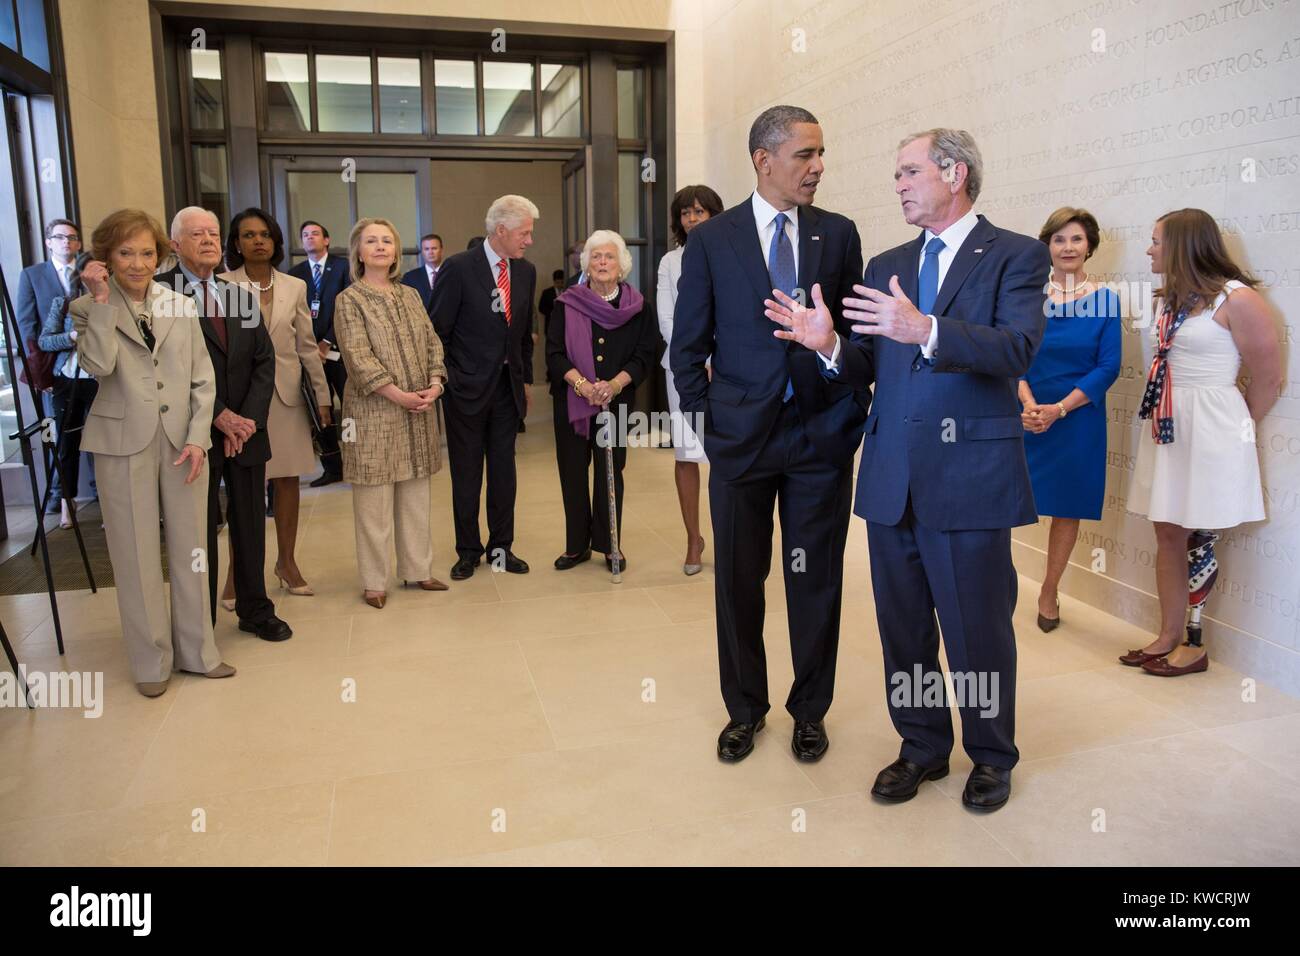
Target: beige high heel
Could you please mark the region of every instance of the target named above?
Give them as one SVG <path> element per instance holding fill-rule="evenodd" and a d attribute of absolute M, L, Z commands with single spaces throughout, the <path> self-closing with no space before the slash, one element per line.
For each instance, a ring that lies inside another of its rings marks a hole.
<path fill-rule="evenodd" d="M 683 571 L 685 575 L 692 576 L 701 572 L 703 567 L 702 563 L 688 564 L 690 563 L 683 563 Z M 702 537 L 699 539 L 701 552 L 703 552 L 705 545 L 704 539 Z"/>
<path fill-rule="evenodd" d="M 229 599 L 221 598 L 219 604 L 227 611 L 233 613 L 236 609 L 236 599 Z"/>
<path fill-rule="evenodd" d="M 309 585 L 305 584 L 298 586 L 289 586 L 276 566 L 274 573 L 282 591 L 288 591 L 289 594 L 299 596 L 314 596 L 315 592 Z"/>

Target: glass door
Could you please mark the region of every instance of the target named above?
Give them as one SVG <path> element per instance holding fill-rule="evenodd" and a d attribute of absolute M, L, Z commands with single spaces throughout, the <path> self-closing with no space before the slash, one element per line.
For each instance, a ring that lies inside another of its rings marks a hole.
<path fill-rule="evenodd" d="M 591 187 L 589 174 L 592 148 L 588 145 L 580 149 L 564 164 L 562 172 L 563 226 L 563 240 L 566 257 L 565 267 L 568 271 L 567 251 L 573 244 L 585 242 L 593 230 L 591 215 Z"/>
<path fill-rule="evenodd" d="M 301 222 L 308 219 L 320 222 L 330 233 L 332 252 L 346 257 L 348 236 L 354 223 L 361 218 L 374 217 L 389 219 L 396 226 L 402 245 L 402 271 L 413 268 L 418 259 L 420 236 L 432 229 L 430 166 L 426 160 L 377 157 L 310 156 L 275 155 L 270 157 L 272 212 L 281 223 L 294 264 L 305 257 L 298 232 Z"/>

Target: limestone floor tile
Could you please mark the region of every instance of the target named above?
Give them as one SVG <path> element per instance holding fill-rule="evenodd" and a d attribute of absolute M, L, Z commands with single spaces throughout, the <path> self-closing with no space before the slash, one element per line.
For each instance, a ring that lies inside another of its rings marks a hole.
<path fill-rule="evenodd" d="M 440 865 L 472 867 L 534 867 L 579 866 L 586 867 L 603 866 L 603 861 L 597 841 L 592 839 L 577 839 L 507 850 L 441 860 Z"/>
<path fill-rule="evenodd" d="M 998 812 L 979 817 L 982 826 L 1026 865 L 1189 866 L 1295 865 L 1300 862 L 1300 799 L 1294 782 L 1231 746 L 1218 742 L 1209 731 L 1195 731 L 1177 736 L 1127 743 L 1107 748 L 1024 762 L 1015 770 L 1015 787 L 1010 802 Z"/>
<path fill-rule="evenodd" d="M 26 820 L 0 825 L 0 866 L 315 866 L 324 863 L 334 785 L 322 783 L 235 793 L 194 801 L 179 801 Z"/>
<path fill-rule="evenodd" d="M 1275 771 L 1300 783 L 1300 715 L 1289 714 L 1284 716 L 1222 725 L 1205 731 L 1208 737 L 1248 754 Z"/>
<path fill-rule="evenodd" d="M 105 678 L 103 710 L 99 718 L 86 718 L 81 710 L 51 709 L 0 709 L 0 822 L 111 807 L 119 805 L 156 734 L 177 702 L 176 679 L 166 694 L 153 700 L 141 697 L 129 680 Z"/>
<path fill-rule="evenodd" d="M 337 786 L 329 863 L 355 866 L 369 863 L 422 864 L 463 856 L 597 836 L 814 798 L 817 791 L 790 759 L 771 750 L 755 754 L 737 766 L 720 765 L 712 749 L 696 747 L 693 738 L 676 727 L 664 735 L 639 737 L 634 743 L 538 753 L 448 766 L 431 770 L 342 779 Z"/>
<path fill-rule="evenodd" d="M 1300 701 L 1249 675 L 1244 675 L 1214 660 L 1212 651 L 1208 671 L 1176 678 L 1161 678 L 1148 674 L 1140 668 L 1128 667 L 1116 663 L 1097 671 L 1108 681 L 1178 716 L 1186 729 L 1210 727 L 1300 713 Z"/>
<path fill-rule="evenodd" d="M 254 634 L 239 630 L 236 616 L 219 609 L 217 626 L 214 635 L 223 660 L 241 670 L 262 666 L 288 665 L 314 658 L 341 658 L 346 656 L 353 619 L 345 616 L 317 619 L 293 620 L 290 625 L 294 635 L 286 641 L 274 642 L 264 641 Z"/>
<path fill-rule="evenodd" d="M 1024 760 L 1105 747 L 1128 741 L 1161 737 L 1190 730 L 1185 720 L 1176 714 L 1105 679 L 1106 670 L 1092 670 L 1018 682 L 1017 703 L 1016 744 Z"/>
<path fill-rule="evenodd" d="M 648 589 L 650 596 L 668 616 L 673 623 L 685 623 L 694 621 L 713 620 L 715 612 L 715 595 L 711 575 L 700 574 L 687 583 L 672 584 Z"/>
<path fill-rule="evenodd" d="M 578 634 L 610 632 L 627 626 L 646 627 L 667 626 L 668 618 L 643 589 L 631 588 L 612 595 L 589 593 L 498 602 L 490 604 L 440 606 L 435 600 L 432 607 L 403 609 L 396 604 L 380 613 L 359 613 L 354 615 L 349 655 L 392 655 L 462 646 L 516 641 L 525 645 Z"/>
<path fill-rule="evenodd" d="M 560 747 L 569 738 L 579 738 L 597 729 L 605 731 L 642 723 L 655 723 L 681 716 L 700 715 L 725 720 L 718 695 L 716 642 L 711 631 L 696 624 L 652 627 L 614 627 L 592 631 L 581 627 L 576 635 L 530 644 L 524 651 L 539 696 Z"/>
<path fill-rule="evenodd" d="M 1019 862 L 970 815 L 936 790 L 923 790 L 915 799 L 900 805 L 883 805 L 860 793 L 806 801 L 739 814 L 658 827 L 594 840 L 603 864 L 619 866 L 867 866 L 896 865 L 921 866 L 1012 866 Z"/>
<path fill-rule="evenodd" d="M 298 664 L 249 668 L 232 679 L 184 686 L 172 714 L 142 764 L 126 796 L 129 805 L 257 788 L 326 781 L 345 776 L 436 766 L 455 761 L 523 753 L 554 747 L 518 645 L 502 645 L 380 660 L 356 658 L 302 661 Z M 355 682 L 355 703 L 343 700 L 346 681 Z"/>

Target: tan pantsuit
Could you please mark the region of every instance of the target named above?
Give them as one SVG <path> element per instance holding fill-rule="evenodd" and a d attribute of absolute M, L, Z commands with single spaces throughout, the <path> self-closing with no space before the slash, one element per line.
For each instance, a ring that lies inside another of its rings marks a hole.
<path fill-rule="evenodd" d="M 221 663 L 213 638 L 207 577 L 213 556 L 207 555 L 207 462 L 193 483 L 184 484 L 191 464 L 174 465 L 186 444 L 209 449 L 215 393 L 214 372 L 193 300 L 154 282 L 139 307 L 132 303 L 113 279 L 108 303 L 97 303 L 87 294 L 70 305 L 80 364 L 99 380 L 99 388 L 83 429 L 82 448 L 96 455 L 100 502 L 116 584 L 122 632 L 136 682 L 168 681 L 172 667 L 205 674 Z M 161 571 L 159 516 L 164 522 L 170 565 L 171 607 L 168 612 Z M 140 328 L 143 321 L 152 329 L 155 346 L 150 350 Z"/>
<path fill-rule="evenodd" d="M 426 476 L 387 484 L 353 486 L 355 532 L 359 574 L 364 590 L 386 591 L 390 561 L 395 539 L 398 579 L 415 582 L 432 579 L 433 553 L 430 526 L 430 478 Z"/>
<path fill-rule="evenodd" d="M 440 445 L 434 408 L 416 415 L 375 392 L 390 383 L 405 391 L 417 391 L 446 380 L 442 347 L 416 290 L 403 285 L 382 292 L 359 280 L 340 293 L 335 302 L 335 332 L 348 374 L 343 400 L 343 477 L 353 485 L 358 568 L 364 590 L 385 592 L 392 546 L 396 539 L 398 579 L 422 581 L 433 578 L 430 518 L 430 476 L 440 469 Z"/>
<path fill-rule="evenodd" d="M 213 637 L 209 600 L 206 520 L 207 516 L 208 463 L 194 482 L 185 484 L 190 464 L 173 465 L 181 453 L 159 425 L 154 441 L 133 455 L 96 454 L 97 478 L 106 537 L 113 565 L 121 627 L 136 682 L 165 682 L 175 669 L 204 674 L 222 662 Z M 159 534 L 160 499 L 168 554 L 171 591 L 170 616 L 165 605 Z"/>

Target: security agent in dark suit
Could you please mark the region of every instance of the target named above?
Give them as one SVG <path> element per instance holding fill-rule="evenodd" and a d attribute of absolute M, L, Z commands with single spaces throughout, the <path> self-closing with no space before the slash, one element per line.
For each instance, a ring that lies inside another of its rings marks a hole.
<path fill-rule="evenodd" d="M 224 477 L 227 490 L 227 524 L 232 552 L 239 628 L 269 641 L 283 641 L 293 636 L 290 627 L 275 615 L 275 606 L 266 594 L 264 570 L 265 550 L 265 464 L 271 456 L 266 420 L 274 386 L 275 352 L 260 314 L 256 297 L 245 288 L 214 278 L 222 257 L 220 226 L 214 214 L 196 206 L 179 210 L 171 226 L 172 246 L 180 263 L 170 271 L 156 276 L 156 281 L 194 298 L 215 376 L 216 391 L 209 462 L 208 537 L 209 585 L 213 624 L 216 620 L 218 532 L 221 514 L 218 488 Z"/>
<path fill-rule="evenodd" d="M 426 310 L 430 308 L 432 292 L 443 263 L 443 242 L 439 235 L 431 233 L 420 238 L 420 263 L 414 268 L 405 273 L 402 278 L 402 283 L 415 289 L 420 295 Z"/>
<path fill-rule="evenodd" d="M 446 258 L 434 289 L 430 310 L 435 329 L 444 346 L 448 380 L 443 405 L 447 434 L 458 559 L 451 571 L 453 581 L 470 578 L 484 553 L 478 520 L 485 459 L 487 471 L 488 558 L 494 569 L 527 574 L 528 564 L 512 553 L 516 488 L 515 444 L 518 427 L 530 408 L 534 341 L 531 332 L 536 275 L 534 266 L 521 257 L 532 242 L 533 221 L 539 216 L 536 206 L 524 197 L 506 194 L 493 202 L 486 215 L 487 238 L 477 247 Z"/>
<path fill-rule="evenodd" d="M 307 282 L 309 307 L 312 311 L 313 332 L 316 338 L 332 400 L 336 395 L 340 406 L 347 375 L 342 359 L 328 359 L 329 352 L 337 352 L 334 329 L 334 307 L 336 296 L 350 284 L 348 261 L 342 257 L 329 255 L 329 231 L 318 222 L 307 220 L 300 226 L 300 239 L 308 258 L 289 269 L 288 273 Z M 321 432 L 322 474 L 309 483 L 313 488 L 342 481 L 342 463 L 339 445 L 338 415 L 331 415 L 332 422 Z"/>
<path fill-rule="evenodd" d="M 823 355 L 824 376 L 849 388 L 875 385 L 860 462 L 855 512 L 867 521 L 870 561 L 892 721 L 903 740 L 899 759 L 878 774 L 872 793 L 887 801 L 903 801 L 914 796 L 922 781 L 946 776 L 954 736 L 947 703 L 928 706 L 919 683 L 938 681 L 940 627 L 958 700 L 964 748 L 974 763 L 962 801 L 972 810 L 995 811 L 1007 801 L 1018 753 L 1014 741 L 1016 647 L 1012 620 L 1018 584 L 1011 558 L 1010 528 L 1037 520 L 1024 451 L 1017 386 L 1033 360 L 1045 328 L 1044 295 L 1051 257 L 1042 242 L 994 226 L 972 210 L 981 186 L 982 164 L 977 145 L 964 130 L 934 129 L 903 140 L 896 160 L 896 187 L 907 223 L 925 228 L 918 238 L 872 258 L 862 281 L 843 302 L 843 315 L 854 323 L 849 340 L 831 328 L 831 313 L 820 300 L 809 310 L 773 303 L 768 313 L 791 337 Z"/>
<path fill-rule="evenodd" d="M 82 247 L 79 228 L 68 219 L 52 219 L 44 229 L 45 244 L 51 259 L 26 268 L 20 273 L 18 289 L 14 307 L 22 338 L 19 345 L 30 357 L 39 347 L 38 341 L 54 299 L 66 299 L 69 294 L 69 283 L 76 269 L 76 258 Z M 51 485 L 47 513 L 59 513 L 61 494 L 58 469 L 51 471 Z M 42 413 L 56 418 L 52 391 L 42 392 L 44 405 Z M 92 455 L 90 476 L 93 487 L 94 477 Z M 68 498 L 75 498 L 77 489 L 73 489 Z"/>
<path fill-rule="evenodd" d="M 779 507 L 784 552 L 782 559 L 795 678 L 785 706 L 796 722 L 791 746 L 799 760 L 815 761 L 829 745 L 823 720 L 832 700 L 840 619 L 843 553 L 849 521 L 852 463 L 870 396 L 824 380 L 815 355 L 777 339 L 762 314 L 774 288 L 806 296 L 814 289 L 828 289 L 834 301 L 848 294 L 861 269 L 860 239 L 852 221 L 811 205 L 823 169 L 821 128 L 810 112 L 780 105 L 763 112 L 750 128 L 749 149 L 756 172 L 756 191 L 748 200 L 697 226 L 685 250 L 669 358 L 684 413 L 703 417 L 702 437 L 710 464 L 710 501 L 716 548 L 715 588 L 721 685 L 730 720 L 717 741 L 720 759 L 738 761 L 750 754 L 769 707 L 763 633 L 765 580 L 770 570 L 774 506 Z M 705 369 L 711 356 L 712 379 Z"/>

